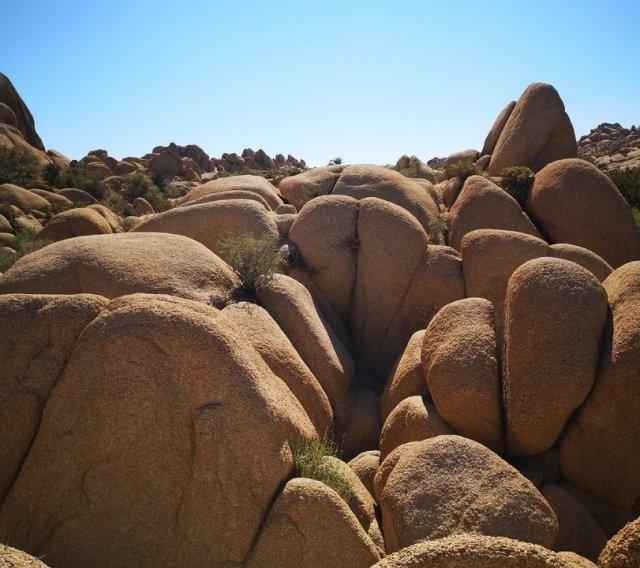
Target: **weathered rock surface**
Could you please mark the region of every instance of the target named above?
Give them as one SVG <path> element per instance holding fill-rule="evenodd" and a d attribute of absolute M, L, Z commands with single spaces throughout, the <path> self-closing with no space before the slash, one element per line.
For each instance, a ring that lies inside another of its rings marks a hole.
<path fill-rule="evenodd" d="M 481 444 L 458 436 L 439 436 L 424 441 L 405 444 L 397 448 L 384 461 L 375 477 L 375 487 L 382 513 L 383 527 L 387 552 L 394 552 L 425 539 L 435 539 L 461 533 L 473 533 L 491 536 L 504 536 L 552 548 L 558 529 L 557 518 L 547 503 L 534 486 L 515 469 Z"/>
<path fill-rule="evenodd" d="M 372 496 L 375 496 L 374 487 L 374 478 L 380 464 L 380 452 L 377 450 L 373 450 L 369 451 L 366 451 L 359 454 L 347 463 L 355 473 Z"/>
<path fill-rule="evenodd" d="M 58 241 L 78 236 L 108 234 L 112 233 L 112 227 L 102 214 L 92 209 L 86 208 L 75 208 L 57 214 L 49 220 L 40 234 L 39 237 L 45 240 Z"/>
<path fill-rule="evenodd" d="M 195 187 L 189 192 L 183 202 L 183 204 L 188 204 L 205 196 L 226 191 L 236 191 L 238 190 L 249 191 L 258 195 L 264 199 L 272 210 L 277 209 L 283 202 L 278 195 L 275 187 L 263 177 L 254 175 L 239 175 L 230 177 L 217 179 Z"/>
<path fill-rule="evenodd" d="M 14 120 L 8 123 L 17 128 L 23 136 L 26 142 L 32 146 L 40 150 L 44 150 L 44 146 L 36 131 L 33 116 L 11 82 L 6 75 L 0 72 L 0 103 L 10 110 Z M 6 118 L 0 120 L 0 122 L 7 122 L 7 115 L 2 115 Z"/>
<path fill-rule="evenodd" d="M 598 566 L 602 568 L 634 568 L 640 565 L 640 518 L 633 522 L 629 523 L 607 543 L 598 560 Z"/>

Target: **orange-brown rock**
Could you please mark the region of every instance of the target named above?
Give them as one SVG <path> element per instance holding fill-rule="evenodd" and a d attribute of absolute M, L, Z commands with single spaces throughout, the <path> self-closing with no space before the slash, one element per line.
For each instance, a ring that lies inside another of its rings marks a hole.
<path fill-rule="evenodd" d="M 598 566 L 601 568 L 635 568 L 640 565 L 640 518 L 629 523 L 607 543 L 598 560 Z"/>
<path fill-rule="evenodd" d="M 561 446 L 561 468 L 565 476 L 577 486 L 599 500 L 629 511 L 640 496 L 640 454 L 637 450 L 640 445 L 640 369 L 640 262 L 631 262 L 613 272 L 603 284 L 607 294 L 611 318 L 610 333 L 607 337 L 598 378 L 592 392 L 566 433 Z"/>
<path fill-rule="evenodd" d="M 262 176 L 252 175 L 240 175 L 217 179 L 195 187 L 189 191 L 183 203 L 187 204 L 204 196 L 227 191 L 233 191 L 240 190 L 253 192 L 263 198 L 267 203 L 271 209 L 275 211 L 283 203 L 282 199 L 278 196 L 276 188 Z"/>
<path fill-rule="evenodd" d="M 351 392 L 352 410 L 348 425 L 346 427 L 341 443 L 342 452 L 346 459 L 350 459 L 364 451 L 377 449 L 381 429 L 378 397 L 375 392 L 367 388 L 356 388 Z"/>
<path fill-rule="evenodd" d="M 377 450 L 371 450 L 360 453 L 347 463 L 352 469 L 372 496 L 375 496 L 374 487 L 374 478 L 380 464 L 380 452 Z"/>
<path fill-rule="evenodd" d="M 0 185 L 0 203 L 4 204 L 13 205 L 17 207 L 25 213 L 35 210 L 44 212 L 48 212 L 51 208 L 51 204 L 46 199 L 35 193 L 26 189 L 20 187 L 14 184 L 6 183 Z"/>
<path fill-rule="evenodd" d="M 499 375 L 498 353 L 494 323 L 495 316 L 493 307 L 489 301 L 479 298 L 467 298 L 449 304 L 441 309 L 427 326 L 422 349 L 422 365 L 429 391 L 439 415 L 457 432 L 486 444 L 496 444 L 502 436 L 501 420 L 501 399 Z"/>
<path fill-rule="evenodd" d="M 595 253 L 585 248 L 579 246 L 566 243 L 558 243 L 550 246 L 549 256 L 560 258 L 574 262 L 582 266 L 594 274 L 601 283 L 610 275 L 613 270 L 611 266 L 599 256 Z"/>
<path fill-rule="evenodd" d="M 526 203 L 526 209 L 542 231 L 552 243 L 569 243 L 589 249 L 601 257 L 614 268 L 631 261 L 640 259 L 640 237 L 629 206 L 608 176 L 591 163 L 578 159 L 567 159 L 553 162 L 537 174 Z"/>
<path fill-rule="evenodd" d="M 282 180 L 279 185 L 279 189 L 287 201 L 293 205 L 299 210 L 309 201 L 314 198 L 331 193 L 341 172 L 344 170 L 345 166 L 340 165 L 318 168 L 314 168 L 296 175 L 287 177 Z"/>
<path fill-rule="evenodd" d="M 92 209 L 86 208 L 74 208 L 57 214 L 49 220 L 40 234 L 39 237 L 45 240 L 58 241 L 79 236 L 108 234 L 112 233 L 112 228 L 106 219 L 98 212 Z"/>
<path fill-rule="evenodd" d="M 11 535 L 10 543 L 46 559 L 53 565 L 71 568 L 121 566 L 156 567 L 168 564 L 180 568 L 243 563 L 276 493 L 293 472 L 292 444 L 316 439 L 316 432 L 297 400 L 254 351 L 249 351 L 216 309 L 194 301 L 154 294 L 118 298 L 84 330 L 48 402 L 37 436 L 11 490 L 0 509 L 0 532 Z"/>
<path fill-rule="evenodd" d="M 511 101 L 499 114 L 486 137 L 480 154 L 483 156 L 487 155 L 491 155 L 503 129 L 507 122 L 513 110 L 516 105 L 516 101 Z"/>
<path fill-rule="evenodd" d="M 0 544 L 0 565 L 3 568 L 49 568 L 43 562 L 21 551 L 2 544 Z"/>
<path fill-rule="evenodd" d="M 504 536 L 548 547 L 553 546 L 558 530 L 557 518 L 547 503 L 534 486 L 515 469 L 483 445 L 462 437 L 444 435 L 418 442 L 411 442 L 398 447 L 384 461 L 375 477 L 375 487 L 382 513 L 383 527 L 387 552 L 394 552 L 423 540 L 442 538 L 453 534 L 472 533 L 494 536 Z"/>
<path fill-rule="evenodd" d="M 540 258 L 526 262 L 515 271 L 509 280 L 505 310 L 504 401 L 506 412 L 506 433 L 509 450 L 515 454 L 535 455 L 547 450 L 555 443 L 574 411 L 583 403 L 593 387 L 597 372 L 599 346 L 607 315 L 606 295 L 601 285 L 592 273 L 572 262 L 550 258 Z"/>

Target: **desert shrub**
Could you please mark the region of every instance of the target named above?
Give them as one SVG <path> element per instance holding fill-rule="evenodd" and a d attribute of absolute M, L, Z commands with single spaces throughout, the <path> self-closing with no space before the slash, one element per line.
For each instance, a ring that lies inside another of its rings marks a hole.
<path fill-rule="evenodd" d="M 327 460 L 322 460 L 326 456 L 330 456 L 337 457 L 339 453 L 339 448 L 332 438 L 324 438 L 324 439 L 308 442 L 301 442 L 295 445 L 293 449 L 295 467 L 298 477 L 302 477 L 321 481 L 334 490 L 346 500 L 351 494 L 351 488 L 348 481 L 337 466 Z"/>
<path fill-rule="evenodd" d="M 478 170 L 474 163 L 469 161 L 458 161 L 445 166 L 445 179 L 451 179 L 455 177 L 459 178 L 463 182 L 470 176 L 479 174 Z"/>
<path fill-rule="evenodd" d="M 534 181 L 534 173 L 530 168 L 523 166 L 513 166 L 502 169 L 501 174 L 501 179 L 500 186 L 510 195 L 522 206 L 525 202 L 528 196 L 531 187 Z"/>
<path fill-rule="evenodd" d="M 56 186 L 56 182 L 61 173 L 61 167 L 54 163 L 49 163 L 43 168 L 42 173 L 42 177 L 45 183 L 49 186 L 54 187 Z"/>
<path fill-rule="evenodd" d="M 102 192 L 102 187 L 101 182 L 97 173 L 88 168 L 84 162 L 72 162 L 68 168 L 60 171 L 53 185 L 59 188 L 74 188 L 86 191 L 95 197 L 100 199 Z"/>
<path fill-rule="evenodd" d="M 152 206 L 155 212 L 159 212 L 166 211 L 169 207 L 169 202 L 161 191 L 149 176 L 138 172 L 134 172 L 121 177 L 121 193 L 125 201 L 130 202 L 139 197 L 146 199 Z"/>
<path fill-rule="evenodd" d="M 120 193 L 112 191 L 108 191 L 106 195 L 99 202 L 115 213 L 119 215 L 123 215 L 126 202 L 124 198 Z"/>
<path fill-rule="evenodd" d="M 632 207 L 632 212 L 635 222 L 636 226 L 640 229 L 640 209 L 636 207 Z"/>
<path fill-rule="evenodd" d="M 10 246 L 18 253 L 15 254 L 0 252 L 0 272 L 4 272 L 14 264 L 18 259 L 27 254 L 35 251 L 51 243 L 51 241 L 38 238 L 38 233 L 30 229 L 21 229 L 16 232 L 16 238 Z"/>
<path fill-rule="evenodd" d="M 640 208 L 640 169 L 631 169 L 627 168 L 625 169 L 615 170 L 607 172 L 613 182 L 630 205 L 636 208 Z"/>
<path fill-rule="evenodd" d="M 19 146 L 13 147 L 0 146 L 0 183 L 12 183 L 22 187 L 35 187 L 40 180 L 40 169 L 37 158 L 27 149 Z"/>
<path fill-rule="evenodd" d="M 343 163 L 343 159 L 340 157 L 335 157 L 329 161 L 328 166 L 339 165 L 340 165 Z"/>
<path fill-rule="evenodd" d="M 217 248 L 218 255 L 227 262 L 237 274 L 241 283 L 237 293 L 240 298 L 251 299 L 259 287 L 268 283 L 272 276 L 284 267 L 284 261 L 280 253 L 279 240 L 271 235 L 265 235 L 258 238 L 247 236 L 230 237 L 220 241 Z"/>

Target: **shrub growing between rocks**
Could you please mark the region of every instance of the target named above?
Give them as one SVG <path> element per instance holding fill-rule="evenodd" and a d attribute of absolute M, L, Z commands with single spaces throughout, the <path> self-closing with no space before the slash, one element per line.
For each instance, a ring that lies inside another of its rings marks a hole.
<path fill-rule="evenodd" d="M 628 169 L 614 170 L 607 173 L 611 179 L 623 196 L 632 207 L 636 208 L 640 208 L 640 169 Z"/>
<path fill-rule="evenodd" d="M 512 166 L 503 169 L 500 174 L 501 178 L 500 186 L 522 206 L 526 200 L 530 189 L 534 181 L 534 173 L 530 168 L 523 166 Z"/>
<path fill-rule="evenodd" d="M 0 184 L 9 183 L 15 184 L 21 187 L 33 187 L 38 184 L 40 177 L 40 172 L 38 162 L 35 156 L 25 148 L 21 147 L 6 147 L 2 146 L 0 149 Z"/>
<path fill-rule="evenodd" d="M 328 460 L 322 459 L 327 456 L 339 457 L 339 447 L 333 439 L 329 437 L 315 441 L 298 443 L 294 448 L 294 459 L 297 475 L 301 477 L 317 480 L 322 482 L 334 490 L 346 500 L 351 494 L 351 489 L 348 481 L 343 475 L 335 464 Z"/>
<path fill-rule="evenodd" d="M 17 254 L 0 252 L 0 272 L 4 272 L 10 268 L 18 259 L 27 254 L 35 251 L 51 243 L 51 241 L 38 238 L 38 233 L 30 229 L 21 229 L 16 232 L 15 239 L 10 246 L 15 250 Z"/>
<path fill-rule="evenodd" d="M 54 183 L 52 185 L 59 188 L 74 188 L 83 190 L 98 198 L 101 197 L 101 184 L 98 175 L 89 169 L 85 163 L 81 162 L 72 162 L 68 169 L 59 171 Z"/>
<path fill-rule="evenodd" d="M 139 197 L 146 199 L 152 206 L 155 212 L 159 212 L 166 211 L 169 207 L 169 203 L 159 188 L 153 182 L 149 176 L 138 172 L 122 176 L 121 193 L 126 201 L 130 202 Z"/>
<path fill-rule="evenodd" d="M 457 177 L 463 182 L 469 177 L 480 173 L 474 164 L 468 161 L 458 161 L 445 166 L 445 179 L 451 179 Z"/>
<path fill-rule="evenodd" d="M 220 241 L 217 252 L 221 258 L 229 264 L 239 277 L 241 283 L 236 295 L 240 298 L 249 299 L 253 298 L 255 290 L 269 282 L 272 276 L 284 267 L 284 261 L 280 253 L 279 243 L 278 239 L 270 235 L 265 235 L 258 238 L 248 236 L 228 237 Z"/>

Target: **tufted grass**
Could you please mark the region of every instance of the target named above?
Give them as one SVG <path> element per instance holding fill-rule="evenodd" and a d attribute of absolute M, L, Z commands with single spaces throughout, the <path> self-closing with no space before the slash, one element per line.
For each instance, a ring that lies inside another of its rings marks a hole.
<path fill-rule="evenodd" d="M 350 484 L 336 465 L 322 458 L 327 456 L 338 457 L 340 448 L 330 436 L 316 441 L 298 443 L 293 449 L 295 466 L 298 477 L 313 479 L 324 483 L 335 491 L 344 499 L 348 499 L 351 494 Z"/>
<path fill-rule="evenodd" d="M 511 166 L 503 169 L 500 174 L 501 177 L 500 186 L 519 203 L 522 208 L 528 196 L 531 187 L 535 179 L 533 171 L 529 168 L 524 166 Z"/>
<path fill-rule="evenodd" d="M 9 269 L 18 259 L 27 254 L 35 251 L 51 243 L 51 241 L 38 238 L 38 233 L 29 229 L 21 229 L 16 232 L 15 239 L 11 246 L 18 254 L 10 254 L 0 250 L 0 274 Z"/>

